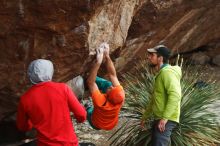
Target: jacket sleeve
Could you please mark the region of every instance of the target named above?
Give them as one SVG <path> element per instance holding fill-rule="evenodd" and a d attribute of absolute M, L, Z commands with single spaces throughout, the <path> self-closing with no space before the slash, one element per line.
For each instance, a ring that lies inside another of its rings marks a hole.
<path fill-rule="evenodd" d="M 76 96 L 70 88 L 66 85 L 66 91 L 68 104 L 70 111 L 72 111 L 74 115 L 74 116 L 79 123 L 81 123 L 85 121 L 86 119 L 87 114 L 85 108 L 81 105 Z"/>
<path fill-rule="evenodd" d="M 180 79 L 171 71 L 167 71 L 165 72 L 164 72 L 162 78 L 164 86 L 165 89 L 168 96 L 167 103 L 165 109 L 163 113 L 163 117 L 164 119 L 168 119 L 176 112 L 177 108 L 180 104 L 181 100 L 181 90 Z"/>
<path fill-rule="evenodd" d="M 17 117 L 16 124 L 18 129 L 22 131 L 27 131 L 32 129 L 33 127 L 33 126 L 29 118 L 28 117 L 27 113 L 26 112 L 23 104 L 21 100 L 18 106 Z"/>

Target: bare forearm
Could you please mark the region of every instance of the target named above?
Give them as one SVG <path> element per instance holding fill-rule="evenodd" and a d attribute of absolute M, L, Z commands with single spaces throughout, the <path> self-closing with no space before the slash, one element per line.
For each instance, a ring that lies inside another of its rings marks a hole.
<path fill-rule="evenodd" d="M 116 76 L 116 71 L 113 63 L 110 57 L 108 57 L 110 56 L 106 57 L 106 66 L 108 73 L 109 76 Z"/>
<path fill-rule="evenodd" d="M 113 85 L 113 86 L 117 86 L 120 85 L 120 84 L 117 77 L 115 68 L 113 63 L 110 57 L 106 57 L 106 65 L 108 73 L 108 75 Z"/>
<path fill-rule="evenodd" d="M 100 66 L 101 65 L 97 63 L 93 63 L 95 64 L 93 65 L 88 78 L 87 81 L 88 86 L 90 84 L 96 83 L 95 82 L 96 78 L 98 70 L 99 70 Z"/>

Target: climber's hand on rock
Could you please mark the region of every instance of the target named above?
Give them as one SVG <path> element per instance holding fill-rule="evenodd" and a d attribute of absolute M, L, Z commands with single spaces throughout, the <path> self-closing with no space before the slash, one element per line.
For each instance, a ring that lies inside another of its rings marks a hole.
<path fill-rule="evenodd" d="M 107 58 L 109 55 L 109 50 L 110 52 L 109 44 L 108 43 L 104 43 L 104 54 Z"/>
<path fill-rule="evenodd" d="M 99 48 L 103 48 L 104 51 L 105 47 L 105 42 L 103 43 L 101 43 L 99 47 Z"/>
<path fill-rule="evenodd" d="M 96 49 L 96 59 L 98 64 L 101 64 L 103 59 L 104 48 L 102 44 L 101 44 L 99 48 Z"/>

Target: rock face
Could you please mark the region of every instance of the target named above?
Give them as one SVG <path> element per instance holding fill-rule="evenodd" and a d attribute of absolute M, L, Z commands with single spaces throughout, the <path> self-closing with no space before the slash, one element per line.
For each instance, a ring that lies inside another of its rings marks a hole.
<path fill-rule="evenodd" d="M 67 81 L 84 71 L 90 59 L 89 54 L 95 54 L 94 49 L 104 40 L 110 43 L 113 50 L 123 45 L 126 39 L 128 30 L 134 14 L 141 2 L 138 0 L 125 0 L 115 1 L 101 0 L 97 1 L 79 0 L 55 0 L 57 1 L 49 0 L 32 0 L 34 1 L 20 0 L 14 1 L 1 1 L 0 11 L 0 39 L 1 57 L 0 68 L 1 72 L 0 81 L 0 101 L 1 105 L 0 116 L 0 120 L 4 117 L 4 113 L 8 113 L 16 110 L 16 104 L 19 96 L 26 90 L 29 83 L 26 77 L 26 69 L 31 61 L 38 58 L 44 58 L 52 60 L 55 66 L 55 73 L 54 80 L 59 81 Z"/>
<path fill-rule="evenodd" d="M 220 54 L 216 56 L 213 58 L 213 63 L 216 65 L 220 66 Z"/>
<path fill-rule="evenodd" d="M 206 53 L 199 52 L 194 54 L 193 54 L 191 58 L 191 60 L 193 63 L 194 64 L 204 65 L 208 63 L 210 61 L 210 57 L 205 54 Z"/>
<path fill-rule="evenodd" d="M 158 44 L 163 44 L 167 46 L 172 49 L 174 54 L 181 53 L 189 53 L 194 50 L 198 50 L 202 48 L 206 48 L 208 50 L 213 50 L 213 52 L 209 52 L 211 58 L 213 54 L 220 53 L 219 45 L 220 35 L 220 25 L 216 25 L 220 20 L 220 1 L 216 0 L 210 0 L 206 1 L 198 0 L 191 1 L 175 0 L 161 1 L 163 0 L 153 0 L 145 3 L 139 10 L 134 17 L 131 25 L 129 29 L 128 36 L 125 45 L 122 49 L 120 56 L 116 61 L 118 66 L 120 70 L 124 71 L 124 69 L 129 70 L 129 69 L 126 65 L 129 61 L 131 64 L 135 62 L 134 59 L 143 58 L 146 54 L 146 49 L 154 46 Z"/>
<path fill-rule="evenodd" d="M 118 71 L 122 72 L 129 69 L 136 60 L 145 56 L 147 48 L 160 44 L 164 44 L 171 48 L 176 53 L 185 53 L 205 46 L 209 50 L 213 49 L 215 53 L 220 53 L 219 45 L 220 35 L 220 0 L 195 0 L 191 1 L 175 0 L 97 0 L 30 0 L 1 0 L 0 3 L 0 61 L 0 122 L 8 118 L 16 112 L 17 104 L 19 98 L 30 85 L 26 76 L 26 71 L 29 63 L 33 60 L 39 58 L 51 59 L 55 66 L 55 71 L 54 80 L 65 82 L 80 74 L 87 72 L 93 55 L 95 54 L 95 49 L 101 42 L 106 41 L 110 44 L 112 56 L 115 60 Z"/>
<path fill-rule="evenodd" d="M 122 46 L 126 41 L 128 30 L 135 14 L 139 7 L 141 7 L 145 0 L 98 0 L 100 1 L 92 0 L 54 0 L 34 0 L 30 1 L 26 0 L 2 0 L 0 3 L 0 45 L 1 52 L 0 57 L 0 69 L 1 73 L 0 80 L 0 121 L 14 120 L 14 116 L 19 98 L 30 85 L 30 84 L 26 76 L 26 71 L 29 64 L 32 60 L 39 58 L 44 58 L 49 59 L 54 63 L 55 71 L 54 80 L 66 82 L 74 77 L 87 71 L 90 62 L 92 58 L 91 56 L 95 53 L 94 49 L 103 41 L 107 41 L 110 45 L 113 51 Z M 4 131 L 0 128 L 0 132 Z M 0 141 L 4 139 L 2 136 Z"/>

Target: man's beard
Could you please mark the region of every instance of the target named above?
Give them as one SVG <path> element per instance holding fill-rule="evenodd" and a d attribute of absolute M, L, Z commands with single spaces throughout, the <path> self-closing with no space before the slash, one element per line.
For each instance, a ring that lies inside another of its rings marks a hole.
<path fill-rule="evenodd" d="M 149 67 L 154 68 L 158 65 L 149 63 Z"/>

